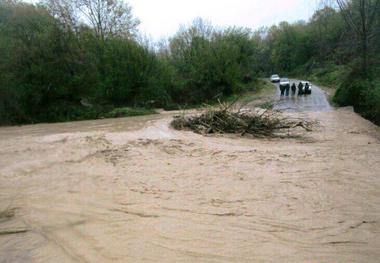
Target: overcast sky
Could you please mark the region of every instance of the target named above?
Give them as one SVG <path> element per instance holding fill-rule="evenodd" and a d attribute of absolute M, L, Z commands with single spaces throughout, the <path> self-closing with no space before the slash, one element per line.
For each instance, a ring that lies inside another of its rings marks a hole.
<path fill-rule="evenodd" d="M 318 0 L 129 0 L 128 2 L 133 8 L 133 14 L 141 20 L 140 32 L 152 36 L 155 40 L 172 35 L 178 30 L 180 24 L 189 24 L 194 18 L 201 17 L 211 21 L 213 25 L 222 26 L 229 26 L 234 25 L 248 27 L 253 29 L 257 29 L 263 26 L 269 26 L 283 21 L 294 22 L 298 20 L 308 20 L 315 10 Z M 30 2 L 36 2 L 36 0 L 27 0 Z"/>

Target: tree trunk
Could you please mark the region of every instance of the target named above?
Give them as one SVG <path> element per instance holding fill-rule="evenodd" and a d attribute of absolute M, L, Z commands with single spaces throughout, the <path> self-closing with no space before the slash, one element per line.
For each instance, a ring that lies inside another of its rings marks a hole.
<path fill-rule="evenodd" d="M 367 75 L 368 65 L 368 39 L 367 34 L 363 34 L 361 41 L 361 67 L 362 73 L 363 75 Z"/>

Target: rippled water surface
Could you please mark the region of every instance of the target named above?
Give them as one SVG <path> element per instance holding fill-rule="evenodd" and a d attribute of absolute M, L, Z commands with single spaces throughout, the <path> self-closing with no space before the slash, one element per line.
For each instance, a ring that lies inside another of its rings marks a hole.
<path fill-rule="evenodd" d="M 0 128 L 0 262 L 378 262 L 380 255 L 380 146 L 378 129 L 352 112 L 339 110 L 330 112 L 311 113 L 306 116 L 320 120 L 322 127 L 297 139 L 282 139 L 262 140 L 232 137 L 205 137 L 188 132 L 173 131 L 168 126 L 170 115 L 161 115 L 124 119 Z"/>

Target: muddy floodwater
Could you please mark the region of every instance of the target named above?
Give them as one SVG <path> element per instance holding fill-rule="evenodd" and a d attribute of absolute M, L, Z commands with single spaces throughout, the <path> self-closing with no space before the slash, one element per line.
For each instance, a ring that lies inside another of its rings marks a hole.
<path fill-rule="evenodd" d="M 292 113 L 300 116 L 319 120 L 320 124 L 314 131 L 295 138 L 273 139 L 253 139 L 230 136 L 216 136 L 206 137 L 189 132 L 174 131 L 168 127 L 171 115 L 161 115 L 123 119 L 0 128 L 0 262 L 380 262 L 380 133 L 378 128 L 346 108 L 316 113 Z"/>

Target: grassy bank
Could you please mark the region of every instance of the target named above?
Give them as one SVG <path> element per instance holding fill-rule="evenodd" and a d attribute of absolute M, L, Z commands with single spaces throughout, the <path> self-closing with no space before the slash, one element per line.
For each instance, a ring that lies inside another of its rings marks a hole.
<path fill-rule="evenodd" d="M 232 96 L 228 98 L 228 102 L 239 101 L 240 104 L 248 104 L 253 107 L 271 108 L 273 105 L 273 101 L 276 94 L 276 88 L 272 83 L 265 79 L 258 79 L 251 84 L 251 89 L 247 90 L 247 91 L 237 95 Z"/>

